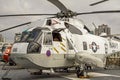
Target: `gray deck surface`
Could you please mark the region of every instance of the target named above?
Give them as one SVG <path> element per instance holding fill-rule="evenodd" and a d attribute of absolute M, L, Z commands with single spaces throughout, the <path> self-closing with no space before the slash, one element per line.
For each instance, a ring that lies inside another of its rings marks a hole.
<path fill-rule="evenodd" d="M 112 70 L 97 69 L 87 72 L 89 73 L 87 74 L 91 77 L 89 78 L 77 78 L 75 73 L 73 72 L 68 72 L 70 73 L 65 72 L 61 72 L 57 73 L 59 72 L 52 74 L 48 75 L 47 73 L 43 73 L 42 75 L 32 75 L 25 69 L 20 69 L 15 66 L 9 67 L 11 66 L 6 66 L 3 71 L 2 68 L 3 63 L 1 64 L 0 62 L 0 80 L 2 80 L 1 78 L 3 74 L 4 74 L 6 70 L 4 70 L 10 68 L 11 70 L 7 77 L 12 78 L 12 80 L 120 80 L 120 71 L 119 69 L 115 70 L 116 69 Z"/>

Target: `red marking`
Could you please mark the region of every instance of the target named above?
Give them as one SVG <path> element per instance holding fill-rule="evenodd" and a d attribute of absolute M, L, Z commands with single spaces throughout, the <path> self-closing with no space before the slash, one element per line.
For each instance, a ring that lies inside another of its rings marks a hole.
<path fill-rule="evenodd" d="M 9 61 L 9 58 L 11 50 L 12 47 L 6 47 L 8 48 L 4 51 L 3 56 L 3 60 L 7 62 Z"/>
<path fill-rule="evenodd" d="M 97 45 L 97 49 L 99 49 L 99 45 Z"/>
<path fill-rule="evenodd" d="M 89 47 L 91 50 L 93 45 L 91 44 L 90 44 Z M 99 49 L 99 45 L 95 46 L 98 48 L 96 49 Z"/>
<path fill-rule="evenodd" d="M 55 20 L 52 20 L 52 25 L 59 24 L 61 23 Z"/>
<path fill-rule="evenodd" d="M 90 43 L 89 48 L 92 49 L 92 45 Z"/>

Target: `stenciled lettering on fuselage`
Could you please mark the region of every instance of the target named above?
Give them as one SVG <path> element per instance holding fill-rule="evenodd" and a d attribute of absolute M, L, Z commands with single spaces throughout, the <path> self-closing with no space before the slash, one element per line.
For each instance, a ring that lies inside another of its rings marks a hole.
<path fill-rule="evenodd" d="M 113 42 L 109 42 L 110 46 L 110 48 L 118 49 L 118 43 Z"/>
<path fill-rule="evenodd" d="M 90 49 L 92 49 L 92 50 L 94 53 L 97 52 L 98 48 L 99 50 L 99 44 L 98 46 L 95 42 L 91 42 L 93 43 L 89 45 Z"/>

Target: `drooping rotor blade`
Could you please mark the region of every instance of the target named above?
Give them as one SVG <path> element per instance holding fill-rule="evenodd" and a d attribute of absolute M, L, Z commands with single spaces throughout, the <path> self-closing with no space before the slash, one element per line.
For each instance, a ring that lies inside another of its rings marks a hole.
<path fill-rule="evenodd" d="M 62 11 L 66 11 L 65 12 L 69 10 L 58 0 L 47 0 L 53 4 Z"/>
<path fill-rule="evenodd" d="M 110 0 L 104 0 L 90 4 L 90 6 L 92 6 L 105 2 Z"/>
<path fill-rule="evenodd" d="M 120 36 L 120 34 L 112 34 L 115 36 Z"/>
<path fill-rule="evenodd" d="M 76 13 L 76 15 L 82 15 L 93 14 L 97 14 L 110 13 L 120 13 L 120 10 L 111 10 L 107 11 L 98 11 L 86 12 L 80 13 Z"/>
<path fill-rule="evenodd" d="M 57 14 L 11 14 L 9 15 L 0 15 L 0 17 L 8 17 L 21 16 L 53 16 Z"/>
<path fill-rule="evenodd" d="M 116 39 L 120 40 L 120 34 L 111 34 L 109 35 L 110 34 L 106 35 L 111 38 L 114 37 Z"/>
<path fill-rule="evenodd" d="M 0 31 L 1 32 L 2 32 L 13 29 L 19 27 L 30 24 L 32 22 L 27 22 L 22 24 L 21 24 L 8 28 L 1 30 Z"/>
<path fill-rule="evenodd" d="M 107 35 L 110 36 L 120 36 L 120 34 L 110 34 L 112 35 Z"/>

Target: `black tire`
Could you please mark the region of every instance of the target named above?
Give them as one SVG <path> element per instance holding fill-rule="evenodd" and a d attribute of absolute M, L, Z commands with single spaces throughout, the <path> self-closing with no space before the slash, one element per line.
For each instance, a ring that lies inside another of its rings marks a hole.
<path fill-rule="evenodd" d="M 77 71 L 77 76 L 78 78 L 82 76 L 84 76 L 84 70 L 79 71 L 81 70 Z"/>
<path fill-rule="evenodd" d="M 15 64 L 9 62 L 9 65 L 12 66 Z"/>
<path fill-rule="evenodd" d="M 9 59 L 9 65 L 11 66 L 15 66 L 16 64 L 10 57 Z"/>

